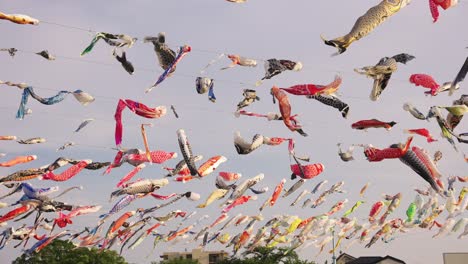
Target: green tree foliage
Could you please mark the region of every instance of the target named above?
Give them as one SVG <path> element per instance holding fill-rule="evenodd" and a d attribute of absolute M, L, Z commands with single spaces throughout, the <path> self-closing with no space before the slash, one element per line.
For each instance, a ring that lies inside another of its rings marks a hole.
<path fill-rule="evenodd" d="M 112 250 L 105 250 L 101 252 L 99 249 L 95 248 L 90 249 L 81 247 L 77 248 L 70 242 L 59 240 L 55 240 L 51 244 L 44 248 L 38 253 L 27 254 L 25 253 L 12 262 L 15 264 L 92 264 L 127 264 L 125 259 Z"/>
<path fill-rule="evenodd" d="M 287 264 L 316 264 L 312 261 L 300 260 L 296 252 L 287 248 L 275 248 L 261 247 L 257 247 L 252 251 L 244 253 L 244 257 L 240 258 L 235 257 L 224 260 L 219 263 L 222 264 L 280 264 L 278 263 Z"/>

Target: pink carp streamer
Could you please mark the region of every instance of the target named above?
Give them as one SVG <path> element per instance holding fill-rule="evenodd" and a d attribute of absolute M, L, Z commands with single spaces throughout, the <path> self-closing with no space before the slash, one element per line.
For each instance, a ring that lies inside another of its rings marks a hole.
<path fill-rule="evenodd" d="M 146 154 L 131 154 L 127 155 L 127 161 L 131 161 L 135 163 L 140 163 L 149 162 L 154 163 L 161 164 L 165 162 L 170 159 L 177 158 L 177 153 L 173 152 L 157 151 L 154 151 L 150 152 L 150 159 L 147 158 Z"/>
<path fill-rule="evenodd" d="M 94 213 L 100 210 L 102 206 L 97 206 L 91 205 L 93 206 L 84 206 L 78 207 L 74 209 L 68 214 L 67 215 L 62 213 L 63 212 L 59 212 L 59 217 L 54 220 L 54 225 L 56 224 L 57 225 L 61 228 L 66 227 L 68 223 L 69 224 L 71 224 L 74 222 L 70 219 L 72 218 L 81 215 L 92 213 Z"/>
<path fill-rule="evenodd" d="M 238 173 L 226 172 L 219 172 L 219 177 L 220 177 L 227 181 L 231 181 L 236 180 L 242 177 L 242 174 Z"/>
<path fill-rule="evenodd" d="M 367 157 L 368 161 L 372 162 L 376 162 L 381 161 L 384 159 L 391 159 L 400 158 L 404 155 L 405 155 L 409 148 L 412 141 L 413 137 L 409 137 L 404 147 L 400 148 L 392 148 L 392 147 L 384 149 L 378 149 L 371 146 L 367 146 L 364 151 L 365 156 Z"/>
<path fill-rule="evenodd" d="M 125 162 L 126 162 L 134 166 L 137 166 L 143 163 L 148 162 L 154 163 L 161 164 L 170 159 L 176 158 L 178 153 L 172 152 L 161 151 L 159 150 L 150 152 L 149 159 L 145 153 L 141 154 L 138 152 L 127 152 L 119 150 L 116 155 L 113 162 L 110 164 L 103 174 L 109 174 L 113 168 L 119 167 Z"/>
<path fill-rule="evenodd" d="M 121 179 L 118 183 L 116 187 L 118 188 L 121 187 L 124 183 L 128 181 L 132 178 L 147 165 L 143 164 L 141 164 L 136 167 L 129 173 Z"/>
<path fill-rule="evenodd" d="M 271 94 L 273 95 L 273 99 L 275 102 L 275 97 L 279 102 L 279 107 L 281 115 L 281 117 L 284 123 L 291 131 L 296 132 L 297 132 L 303 136 L 307 136 L 307 135 L 302 129 L 298 122 L 295 118 L 298 115 L 291 115 L 291 107 L 287 94 L 279 88 L 274 86 L 271 90 Z"/>
<path fill-rule="evenodd" d="M 326 95 L 334 94 L 339 88 L 342 82 L 342 78 L 340 76 L 336 76 L 334 81 L 327 85 L 306 84 L 296 85 L 293 86 L 288 88 L 278 88 L 280 89 L 294 95 L 310 96 L 319 95 L 323 94 Z"/>
<path fill-rule="evenodd" d="M 81 161 L 75 165 L 74 165 L 60 174 L 57 175 L 52 172 L 54 171 L 50 171 L 40 176 L 40 179 L 45 180 L 62 181 L 66 181 L 70 179 L 76 175 L 83 170 L 86 166 L 92 162 L 91 160 L 85 160 Z"/>
<path fill-rule="evenodd" d="M 108 167 L 103 174 L 109 174 L 114 167 L 120 166 L 121 161 L 125 153 L 124 152 L 119 150 L 114 158 L 114 160 Z"/>
<path fill-rule="evenodd" d="M 430 91 L 426 91 L 425 94 L 429 94 L 433 96 L 437 95 L 437 92 L 440 86 L 434 79 L 432 76 L 425 74 L 413 74 L 412 76 L 411 74 L 409 81 L 417 86 L 421 86 L 430 89 Z"/>
<path fill-rule="evenodd" d="M 317 176 L 322 173 L 324 169 L 324 165 L 320 163 L 316 163 L 318 164 L 303 165 L 295 164 L 291 164 L 290 166 L 292 173 L 291 179 L 295 179 L 298 176 L 304 179 L 311 179 Z"/>
<path fill-rule="evenodd" d="M 167 110 L 165 106 L 160 106 L 153 108 L 151 108 L 141 103 L 128 99 L 123 100 L 121 98 L 118 103 L 114 117 L 116 121 L 115 136 L 115 140 L 117 147 L 121 146 L 123 133 L 122 114 L 123 110 L 127 107 L 133 112 L 138 115 L 150 119 L 154 119 L 159 118 L 167 114 Z"/>
<path fill-rule="evenodd" d="M 434 23 L 437 22 L 437 21 L 439 17 L 439 12 L 438 8 L 439 6 L 445 10 L 446 10 L 451 7 L 456 5 L 458 2 L 458 0 L 429 0 L 429 4 L 430 10 L 433 20 Z"/>
<path fill-rule="evenodd" d="M 301 127 L 291 122 L 291 106 L 289 102 L 289 100 L 285 92 L 281 91 L 279 88 L 275 87 L 274 86 L 271 90 L 272 95 L 279 101 L 279 107 L 284 124 L 292 131 L 295 131 L 301 128 Z"/>

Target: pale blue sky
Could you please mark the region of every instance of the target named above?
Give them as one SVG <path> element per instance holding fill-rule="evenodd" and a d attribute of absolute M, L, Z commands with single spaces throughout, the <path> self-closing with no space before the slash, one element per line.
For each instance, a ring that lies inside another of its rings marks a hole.
<path fill-rule="evenodd" d="M 147 130 L 150 146 L 154 149 L 179 152 L 175 130 L 184 128 L 195 152 L 204 156 L 225 155 L 228 159 L 218 170 L 240 172 L 247 178 L 262 172 L 267 176 L 260 186 L 269 186 L 271 190 L 256 201 L 232 210 L 229 215 L 233 216 L 241 212 L 253 215 L 283 177 L 288 178 L 290 174 L 286 145 L 275 147 L 264 146 L 247 156 L 238 156 L 233 145 L 233 133 L 238 129 L 246 139 L 258 132 L 267 136 L 295 137 L 297 154 L 310 155 L 312 162 L 324 163 L 325 171 L 291 196 L 278 201 L 276 206 L 262 211 L 266 219 L 285 212 L 305 218 L 325 212 L 340 199 L 349 198 L 348 209 L 357 200 L 360 188 L 367 182 L 372 182 L 366 194 L 367 203 L 357 210 L 358 218 L 366 218 L 371 205 L 383 194 L 403 193 L 401 207 L 391 216 L 404 218 L 404 211 L 415 195 L 413 188 L 427 186 L 426 182 L 398 160 L 368 163 L 358 149 L 355 153 L 356 161 L 345 163 L 338 158 L 336 143 L 370 143 L 381 148 L 406 139 L 403 129 L 427 127 L 440 141 L 429 145 L 424 138 L 416 136 L 414 143 L 432 153 L 440 149 L 444 155 L 439 167 L 444 176 L 457 175 L 466 176 L 467 166 L 460 153 L 468 152 L 467 146 L 459 145 L 459 154 L 442 138 L 437 123 L 416 120 L 401 108 L 404 102 L 411 102 L 424 112 L 432 105 L 449 105 L 466 90 L 466 81 L 453 97 L 443 94 L 436 97 L 425 97 L 423 88 L 411 85 L 407 80 L 412 73 L 428 73 L 441 83 L 453 79 L 467 56 L 468 37 L 460 28 L 468 23 L 468 6 L 463 2 L 450 10 L 442 11 L 438 22 L 433 25 L 427 1 L 415 1 L 384 23 L 368 36 L 353 44 L 346 53 L 336 57 L 329 57 L 336 50 L 323 44 L 319 34 L 332 38 L 346 34 L 357 18 L 379 1 L 307 1 L 251 0 L 244 4 L 233 4 L 222 0 L 174 1 L 139 1 L 3 1 L 0 7 L 1 12 L 26 14 L 45 22 L 35 26 L 22 26 L 0 20 L 1 39 L 0 48 L 14 47 L 24 51 L 11 58 L 5 53 L 0 53 L 0 80 L 30 83 L 39 95 L 49 97 L 59 90 L 83 90 L 95 96 L 97 101 L 84 108 L 71 97 L 54 106 L 45 106 L 30 100 L 29 105 L 34 114 L 22 120 L 15 120 L 15 114 L 21 98 L 21 91 L 12 87 L 2 86 L 1 134 L 27 138 L 41 136 L 49 141 L 44 145 L 20 145 L 14 142 L 1 142 L 0 152 L 9 153 L 5 159 L 18 155 L 35 154 L 40 158 L 30 164 L 0 170 L 0 175 L 6 175 L 16 170 L 44 165 L 61 155 L 73 158 L 111 161 L 114 156 L 114 113 L 118 98 L 128 98 L 150 105 L 175 105 L 181 118 L 176 120 L 171 113 L 161 119 L 150 120 L 155 126 Z M 261 60 L 272 58 L 298 60 L 304 64 L 302 72 L 286 72 L 264 83 L 257 91 L 261 99 L 245 110 L 259 113 L 278 112 L 278 106 L 272 104 L 269 89 L 274 85 L 285 87 L 305 83 L 327 84 L 333 79 L 335 74 L 342 74 L 343 83 L 339 92 L 351 108 L 348 119 L 343 119 L 338 111 L 311 100 L 289 95 L 293 109 L 310 137 L 304 138 L 290 132 L 282 123 L 247 117 L 236 118 L 232 115 L 244 89 L 264 75 L 262 60 L 256 68 L 236 68 L 225 71 L 217 70 L 230 63 L 225 57 L 204 74 L 215 79 L 216 104 L 211 103 L 205 95 L 198 95 L 195 90 L 195 79 L 201 69 L 216 56 L 216 52 L 232 53 Z M 112 33 L 125 33 L 139 38 L 165 31 L 167 41 L 174 46 L 188 44 L 194 50 L 183 59 L 174 75 L 148 94 L 143 91 L 156 80 L 160 72 L 152 45 L 139 42 L 127 52 L 127 57 L 136 68 L 134 76 L 128 75 L 111 55 L 112 48 L 101 42 L 79 62 L 79 55 L 92 39 L 92 33 L 53 25 L 49 23 L 57 23 Z M 436 230 L 414 229 L 386 245 L 380 241 L 369 250 L 357 243 L 347 252 L 352 255 L 392 255 L 411 263 L 442 263 L 442 252 L 466 252 L 466 242 L 453 236 L 431 239 Z M 126 165 L 103 177 L 99 172 L 86 171 L 64 183 L 32 181 L 35 186 L 59 185 L 62 189 L 74 185 L 84 185 L 84 191 L 71 193 L 64 198 L 67 202 L 82 204 L 103 204 L 102 213 L 110 208 L 108 197 L 118 180 L 132 168 Z M 394 55 L 403 52 L 415 55 L 416 59 L 398 69 L 378 102 L 368 100 L 373 81 L 353 72 L 354 68 L 376 64 L 381 57 Z M 343 180 L 348 194 L 335 194 L 317 209 L 290 208 L 289 204 L 303 188 L 311 189 L 324 178 L 331 184 Z M 143 147 L 138 124 L 149 122 L 125 111 L 123 145 L 127 147 Z M 180 184 L 173 182 L 159 192 L 163 194 L 192 190 L 201 193 L 204 200 L 214 186 L 214 173 L 203 180 Z M 372 118 L 399 123 L 390 131 L 372 129 L 367 132 L 353 130 L 349 127 L 355 121 Z M 137 250 L 125 252 L 127 261 L 141 263 L 153 260 L 141 258 L 149 253 L 152 243 L 149 238 Z M 76 228 L 93 225 L 99 214 L 77 217 L 71 227 Z M 160 178 L 164 173 L 160 165 L 149 165 L 138 176 Z M 185 201 L 160 211 L 161 215 L 173 209 L 193 211 L 196 204 Z M 214 204 L 198 212 L 197 217 L 207 213 L 213 222 L 221 212 Z M 152 206 L 158 202 L 147 198 L 136 202 L 127 210 Z M 28 51 L 38 52 L 44 49 L 59 57 L 54 61 L 48 61 Z M 95 118 L 94 122 L 77 134 L 73 133 L 82 119 Z M 57 147 L 70 140 L 79 144 L 60 153 L 54 152 Z M 10 246 L 1 253 L 11 259 L 21 254 Z M 317 249 L 301 251 L 301 257 L 315 259 Z M 168 249 L 169 244 L 160 244 L 153 258 Z M 466 132 L 467 124 L 464 119 L 456 131 Z M 331 256 L 323 253 L 316 259 L 322 263 Z M 174 250 L 189 248 L 192 244 L 175 246 Z M 219 244 L 210 244 L 207 249 L 219 249 Z M 175 165 L 176 161 L 170 161 L 165 165 Z M 160 230 L 165 233 L 173 226 Z M 231 234 L 241 229 L 230 229 Z M 289 179 L 285 187 L 292 186 Z M 158 69 L 153 72 L 141 69 Z M 439 220 L 444 221 L 445 213 Z"/>

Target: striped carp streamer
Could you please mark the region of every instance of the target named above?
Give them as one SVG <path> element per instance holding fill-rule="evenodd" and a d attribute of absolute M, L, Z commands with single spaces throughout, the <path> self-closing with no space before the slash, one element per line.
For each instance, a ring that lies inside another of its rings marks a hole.
<path fill-rule="evenodd" d="M 352 43 L 366 36 L 374 30 L 378 26 L 382 23 L 388 18 L 396 13 L 409 4 L 411 0 L 382 0 L 379 4 L 375 6 L 370 8 L 365 14 L 357 19 L 353 27 L 349 33 L 341 37 L 336 38 L 332 40 L 326 40 L 322 35 L 321 37 L 325 44 L 334 47 L 338 49 L 338 51 L 335 55 L 343 53 L 347 50 Z"/>
<path fill-rule="evenodd" d="M 415 146 L 410 149 L 402 156 L 398 159 L 408 166 L 426 181 L 430 184 L 430 185 L 437 193 L 441 193 L 443 190 L 443 185 L 441 179 L 440 180 L 441 175 L 436 166 L 433 162 L 431 158 L 424 150 Z M 399 148 L 398 144 L 395 144 L 390 147 Z"/>
<path fill-rule="evenodd" d="M 291 106 L 289 102 L 289 100 L 285 92 L 281 90 L 277 87 L 273 87 L 272 89 L 271 87 L 271 93 L 273 96 L 274 102 L 276 97 L 279 103 L 279 107 L 284 124 L 292 131 L 296 131 L 303 136 L 307 136 L 307 134 L 303 131 L 301 126 L 297 123 L 295 116 L 291 116 Z"/>
<path fill-rule="evenodd" d="M 194 159 L 195 158 L 193 155 L 191 146 L 183 129 L 178 129 L 180 130 L 177 130 L 178 141 L 180 149 L 188 168 L 191 176 L 196 176 L 197 174 L 200 178 L 201 176 L 196 167 Z"/>
<path fill-rule="evenodd" d="M 99 225 L 105 222 L 111 215 L 116 213 L 132 203 L 134 201 L 139 198 L 141 198 L 147 195 L 147 194 L 138 193 L 136 194 L 129 194 L 121 198 L 112 208 L 108 213 L 100 215 L 101 216 L 98 217 L 102 219 L 98 221 L 98 225 Z"/>
<path fill-rule="evenodd" d="M 148 179 L 138 180 L 136 181 L 122 186 L 123 188 L 115 191 L 111 193 L 111 200 L 115 197 L 126 194 L 130 194 L 131 195 L 140 193 L 147 194 L 159 189 L 169 184 L 169 182 L 167 178 L 162 178 L 164 179 Z"/>
<path fill-rule="evenodd" d="M 458 4 L 458 0 L 429 0 L 429 6 L 430 10 L 433 20 L 434 23 L 438 21 L 439 16 L 439 12 L 438 8 L 440 7 L 444 10 L 445 10 Z"/>
<path fill-rule="evenodd" d="M 21 14 L 8 14 L 1 12 L 0 13 L 0 19 L 9 21 L 13 23 L 26 25 L 28 24 L 33 25 L 37 25 L 39 24 L 39 20 L 31 17 L 27 15 Z"/>
<path fill-rule="evenodd" d="M 342 101 L 335 95 L 314 95 L 312 96 L 307 96 L 307 98 L 312 99 L 314 99 L 324 104 L 336 109 L 341 113 L 343 118 L 347 118 L 349 111 L 350 108 L 348 104 Z"/>
<path fill-rule="evenodd" d="M 28 87 L 23 90 L 22 97 L 19 108 L 16 115 L 16 119 L 22 120 L 29 109 L 26 109 L 26 105 L 30 96 L 42 104 L 47 105 L 53 105 L 60 102 L 64 100 L 68 94 L 74 94 L 77 101 L 84 105 L 86 105 L 94 101 L 94 98 L 90 95 L 80 90 L 77 90 L 73 92 L 67 91 L 61 91 L 54 96 L 47 98 L 41 97 L 35 93 L 32 87 Z"/>
<path fill-rule="evenodd" d="M 165 175 L 165 177 L 171 177 L 176 175 L 185 176 L 190 174 L 190 172 L 184 159 L 183 159 L 177 163 L 175 167 L 175 168 L 164 167 L 162 168 L 168 171 L 168 174 Z M 194 156 L 194 162 L 200 161 L 204 157 L 201 155 L 196 155 L 198 156 Z"/>
<path fill-rule="evenodd" d="M 121 147 L 120 146 L 122 142 L 123 129 L 122 118 L 122 114 L 123 110 L 127 107 L 135 114 L 149 119 L 154 119 L 159 118 L 167 114 L 167 110 L 165 106 L 160 106 L 153 108 L 151 108 L 141 103 L 133 101 L 129 99 L 120 99 L 117 106 L 114 117 L 116 121 L 115 136 L 115 140 L 117 147 Z"/>
<path fill-rule="evenodd" d="M 375 80 L 373 86 L 370 96 L 370 98 L 373 102 L 379 100 L 381 94 L 387 86 L 393 73 L 397 71 L 397 63 L 405 64 L 415 58 L 414 56 L 405 53 L 401 53 L 392 57 L 385 57 L 381 59 L 375 66 L 367 66 L 359 69 L 355 69 L 355 72 L 366 76 Z"/>
<path fill-rule="evenodd" d="M 179 48 L 179 52 L 175 59 L 169 66 L 159 77 L 157 81 L 150 87 L 145 90 L 145 94 L 149 92 L 158 85 L 162 82 L 168 77 L 170 77 L 172 72 L 174 72 L 177 64 L 181 61 L 183 57 L 191 51 L 191 47 L 187 45 L 186 45 Z"/>

